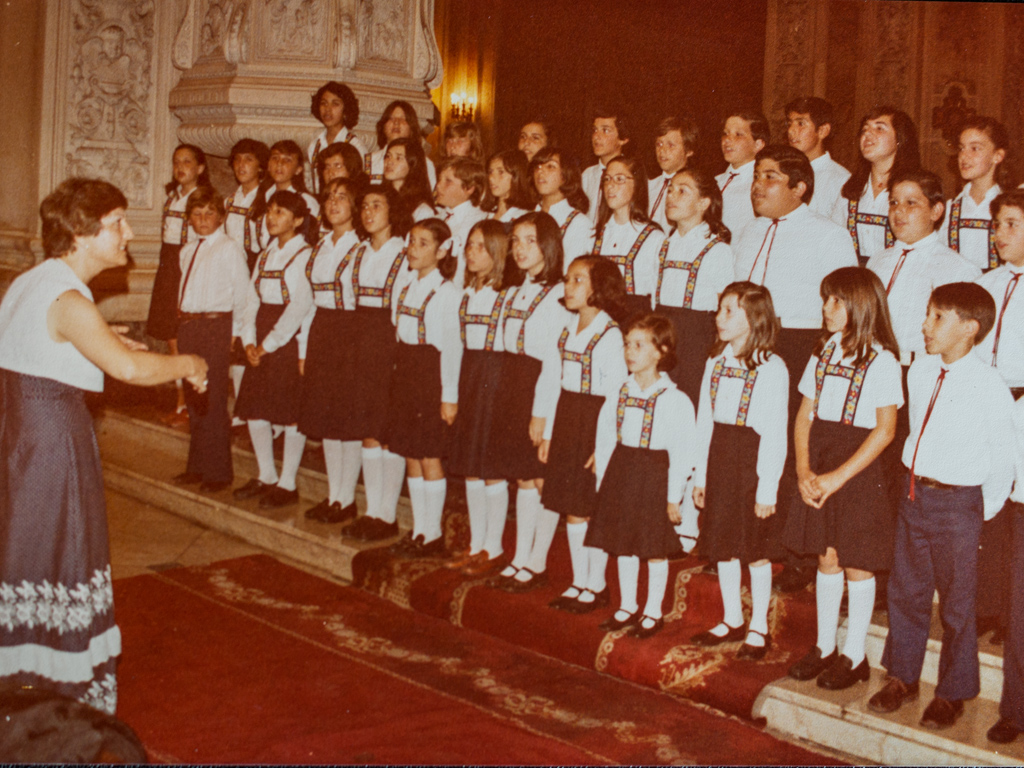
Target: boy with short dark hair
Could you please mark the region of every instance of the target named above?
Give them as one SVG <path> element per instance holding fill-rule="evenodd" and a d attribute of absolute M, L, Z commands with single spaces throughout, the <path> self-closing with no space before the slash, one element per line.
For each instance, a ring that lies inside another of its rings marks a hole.
<path fill-rule="evenodd" d="M 980 678 L 975 620 L 978 544 L 983 520 L 994 517 L 1008 497 L 1014 473 L 1012 414 L 1014 401 L 1000 375 L 971 352 L 993 327 L 997 308 L 989 293 L 975 283 L 953 282 L 933 289 L 922 329 L 927 355 L 916 359 L 908 375 L 910 433 L 903 447 L 902 462 L 908 470 L 900 500 L 893 568 L 888 587 L 889 631 L 881 663 L 888 669 L 887 684 L 868 701 L 872 711 L 887 713 L 897 710 L 905 700 L 916 698 L 929 634 L 933 593 L 938 589 L 943 636 L 935 696 L 922 715 L 921 724 L 934 729 L 950 728 L 962 714 L 964 701 L 980 693 Z"/>
<path fill-rule="evenodd" d="M 716 177 L 723 196 L 723 221 L 733 234 L 734 239 L 740 237 L 745 226 L 755 219 L 755 212 L 751 203 L 750 193 L 754 174 L 754 161 L 758 153 L 770 143 L 770 126 L 764 115 L 751 111 L 737 111 L 728 115 L 723 125 L 721 140 L 723 157 L 729 165 L 725 172 Z"/>
<path fill-rule="evenodd" d="M 613 108 L 606 107 L 597 110 L 594 115 L 591 138 L 592 148 L 598 162 L 584 170 L 582 174 L 583 189 L 590 203 L 588 215 L 592 222 L 596 221 L 601 197 L 601 183 L 607 163 L 622 153 L 623 149 L 630 139 L 628 125 L 622 108 L 617 107 Z"/>
<path fill-rule="evenodd" d="M 666 204 L 668 187 L 675 174 L 686 168 L 695 152 L 698 138 L 698 126 L 689 118 L 668 117 L 661 121 L 657 127 L 655 145 L 655 157 L 663 174 L 648 180 L 649 217 L 668 234 L 675 226 L 669 224 L 666 214 Z"/>
<path fill-rule="evenodd" d="M 826 144 L 831 134 L 833 119 L 833 108 L 831 103 L 819 97 L 800 97 L 785 105 L 787 124 L 787 138 L 789 145 L 803 152 L 811 162 L 815 178 L 814 194 L 809 206 L 813 211 L 828 217 L 840 196 L 842 188 L 851 175 L 847 169 L 832 159 L 826 148 Z"/>
<path fill-rule="evenodd" d="M 470 231 L 477 222 L 487 218 L 487 214 L 478 207 L 486 187 L 486 171 L 480 163 L 466 158 L 456 157 L 444 162 L 438 172 L 438 180 L 434 190 L 435 203 L 447 210 L 438 216 L 446 222 L 452 234 L 452 253 L 457 256 L 458 266 L 453 282 L 461 289 L 465 268 L 465 245 Z"/>

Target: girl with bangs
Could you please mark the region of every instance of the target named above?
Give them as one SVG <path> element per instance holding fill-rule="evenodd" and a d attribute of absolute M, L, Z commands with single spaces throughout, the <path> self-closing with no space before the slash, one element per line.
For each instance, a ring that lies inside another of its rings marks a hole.
<path fill-rule="evenodd" d="M 370 183 L 379 184 L 384 180 L 384 161 L 388 145 L 396 139 L 409 138 L 419 140 L 421 133 L 419 120 L 415 109 L 408 101 L 396 100 L 389 103 L 382 113 L 376 125 L 377 148 L 365 158 L 365 170 L 370 178 Z M 436 172 L 433 162 L 427 158 L 426 165 L 430 189 L 436 184 Z"/>
<path fill-rule="evenodd" d="M 251 219 L 257 223 L 258 243 L 261 251 L 270 247 L 273 237 L 267 226 L 266 214 L 269 201 L 273 194 L 280 191 L 289 191 L 299 195 L 304 199 L 307 208 L 315 221 L 319 215 L 320 207 L 318 200 L 307 190 L 303 175 L 304 160 L 302 152 L 298 144 L 290 140 L 282 140 L 271 146 L 266 181 L 261 186 L 264 192 L 256 195 L 256 201 L 251 210 Z"/>
<path fill-rule="evenodd" d="M 535 209 L 550 214 L 558 225 L 562 240 L 564 261 L 561 267 L 563 273 L 567 270 L 570 263 L 578 256 L 589 254 L 592 250 L 592 232 L 591 223 L 587 216 L 590 206 L 589 200 L 583 190 L 581 174 L 577 160 L 570 154 L 556 147 L 547 146 L 537 151 L 530 164 L 531 181 L 539 203 Z"/>
<path fill-rule="evenodd" d="M 360 188 L 368 183 L 367 176 L 363 169 L 363 163 L 358 151 L 350 144 L 339 142 L 331 145 L 319 153 L 315 170 L 319 180 L 318 189 L 323 190 L 328 182 L 338 178 L 345 178 L 355 181 Z"/>
<path fill-rule="evenodd" d="M 642 162 L 637 158 L 620 155 L 608 163 L 601 180 L 602 191 L 594 233 L 593 254 L 610 258 L 624 275 L 627 296 L 626 309 L 629 315 L 645 314 L 652 309 L 652 295 L 656 290 L 658 270 L 658 255 L 665 237 L 660 227 L 651 221 L 648 215 L 648 191 L 647 176 Z"/>
<path fill-rule="evenodd" d="M 398 193 L 404 207 L 411 215 L 414 221 L 422 221 L 436 216 L 436 210 L 433 203 L 433 190 L 428 178 L 426 157 L 418 139 L 406 138 L 397 138 L 387 145 L 383 163 L 383 184 L 392 186 Z"/>
<path fill-rule="evenodd" d="M 783 359 L 774 351 L 780 327 L 768 289 L 749 282 L 735 282 L 726 287 L 720 298 L 716 322 L 718 337 L 705 367 L 697 416 L 697 459 L 692 500 L 705 514 L 699 545 L 703 555 L 716 564 L 724 611 L 722 622 L 690 639 L 695 645 L 709 647 L 746 638 L 736 657 L 759 662 L 771 646 L 768 622 L 772 576 L 768 553 L 777 548 L 776 497 L 787 453 L 789 378 Z M 749 565 L 752 605 L 748 627 L 744 628 L 741 595 L 741 564 Z"/>
<path fill-rule="evenodd" d="M 522 151 L 515 149 L 505 151 L 492 155 L 487 164 L 487 185 L 481 205 L 481 209 L 489 213 L 487 217 L 508 225 L 534 207 L 529 177 L 529 162 Z"/>
<path fill-rule="evenodd" d="M 875 590 L 874 572 L 891 568 L 895 514 L 887 480 L 895 468 L 884 452 L 895 436 L 897 411 L 904 403 L 898 345 L 891 325 L 884 286 L 875 272 L 852 266 L 831 272 L 821 284 L 825 328 L 798 386 L 803 398 L 794 426 L 798 496 L 792 499 L 783 539 L 787 546 L 799 554 L 819 556 L 816 587 L 818 642 L 788 673 L 798 681 L 817 677 L 818 686 L 835 691 L 869 679 L 870 669 L 863 650 L 874 606 Z M 849 592 L 849 623 L 842 655 L 837 654 L 836 637 L 845 573 Z"/>

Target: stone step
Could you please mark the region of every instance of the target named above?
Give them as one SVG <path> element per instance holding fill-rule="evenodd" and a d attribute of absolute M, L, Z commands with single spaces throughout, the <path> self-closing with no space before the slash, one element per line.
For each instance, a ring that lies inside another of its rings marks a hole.
<path fill-rule="evenodd" d="M 820 688 L 813 681 L 801 682 L 785 678 L 767 686 L 761 692 L 753 708 L 753 716 L 766 719 L 768 729 L 781 735 L 806 741 L 854 756 L 857 760 L 885 765 L 1024 765 L 1024 738 L 1005 746 L 994 744 L 986 739 L 986 732 L 999 719 L 997 702 L 981 698 L 966 702 L 964 713 L 958 722 L 949 730 L 937 731 L 921 726 L 919 722 L 924 710 L 934 695 L 934 685 L 922 681 L 919 699 L 905 703 L 898 711 L 889 715 L 878 715 L 868 708 L 868 699 L 883 686 L 884 675 L 881 670 L 872 670 L 871 680 L 866 684 L 858 684 L 844 691 L 827 691 Z"/>
<path fill-rule="evenodd" d="M 206 526 L 325 572 L 347 582 L 352 579 L 352 558 L 363 549 L 390 545 L 394 540 L 364 543 L 342 537 L 344 526 L 319 523 L 305 519 L 304 511 L 327 496 L 327 480 L 323 473 L 304 467 L 299 470 L 297 485 L 300 495 L 300 503 L 277 509 L 260 509 L 257 500 L 235 501 L 229 489 L 212 494 L 174 485 L 170 479 L 185 469 L 189 435 L 166 426 L 107 409 L 96 421 L 96 430 L 104 471 L 105 482 L 113 489 Z M 235 446 L 233 450 L 235 474 L 239 480 L 257 475 L 255 456 L 251 452 Z M 398 522 L 402 533 L 411 527 L 411 511 L 406 497 L 399 500 Z M 365 508 L 365 497 L 359 485 L 356 502 L 362 512 Z"/>

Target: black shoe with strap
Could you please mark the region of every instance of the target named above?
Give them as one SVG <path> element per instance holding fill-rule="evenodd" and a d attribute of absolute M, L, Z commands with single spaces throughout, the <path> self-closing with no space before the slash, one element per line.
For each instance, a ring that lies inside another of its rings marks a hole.
<path fill-rule="evenodd" d="M 801 681 L 806 681 L 817 677 L 832 665 L 838 659 L 838 653 L 836 649 L 826 656 L 822 656 L 821 650 L 816 644 L 810 651 L 790 668 L 788 672 L 789 677 Z"/>
<path fill-rule="evenodd" d="M 844 655 L 840 655 L 837 660 L 821 673 L 817 678 L 817 686 L 827 690 L 844 690 L 851 687 L 859 682 L 867 682 L 870 678 L 870 668 L 866 656 L 855 668 L 851 659 Z"/>

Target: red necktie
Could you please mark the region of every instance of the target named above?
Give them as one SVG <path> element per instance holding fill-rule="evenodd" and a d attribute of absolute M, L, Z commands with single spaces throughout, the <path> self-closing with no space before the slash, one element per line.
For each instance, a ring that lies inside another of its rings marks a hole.
<path fill-rule="evenodd" d="M 1014 273 L 1008 284 L 1004 293 L 1004 299 L 999 314 L 996 326 L 992 360 L 991 364 L 994 368 L 997 364 L 997 357 L 1003 319 L 1005 312 L 1020 279 L 1022 273 Z"/>
<path fill-rule="evenodd" d="M 749 274 L 748 280 L 752 281 L 752 277 L 755 269 L 766 243 L 769 245 L 766 253 L 765 251 L 765 263 L 762 278 L 761 285 L 764 285 L 771 250 L 777 231 L 779 223 L 786 219 L 772 219 L 772 223 L 766 231 L 765 235 Z M 771 235 L 771 239 L 769 242 L 769 235 Z"/>
<path fill-rule="evenodd" d="M 723 186 L 722 185 L 721 191 L 724 192 L 735 177 L 736 177 L 740 174 L 737 172 L 731 172 L 728 178 Z"/>
<path fill-rule="evenodd" d="M 941 369 L 930 401 L 926 412 L 914 451 L 910 472 L 911 476 L 910 480 L 909 497 L 911 501 L 915 500 L 915 474 L 916 458 L 922 437 L 934 408 L 941 387 L 948 369 Z"/>
<path fill-rule="evenodd" d="M 886 294 L 888 296 L 903 266 L 908 253 L 914 249 L 909 248 L 904 249 L 890 278 L 886 287 Z"/>
<path fill-rule="evenodd" d="M 651 209 L 649 216 L 653 219 L 662 200 L 664 194 L 670 182 L 670 178 L 666 178 L 662 187 Z"/>

